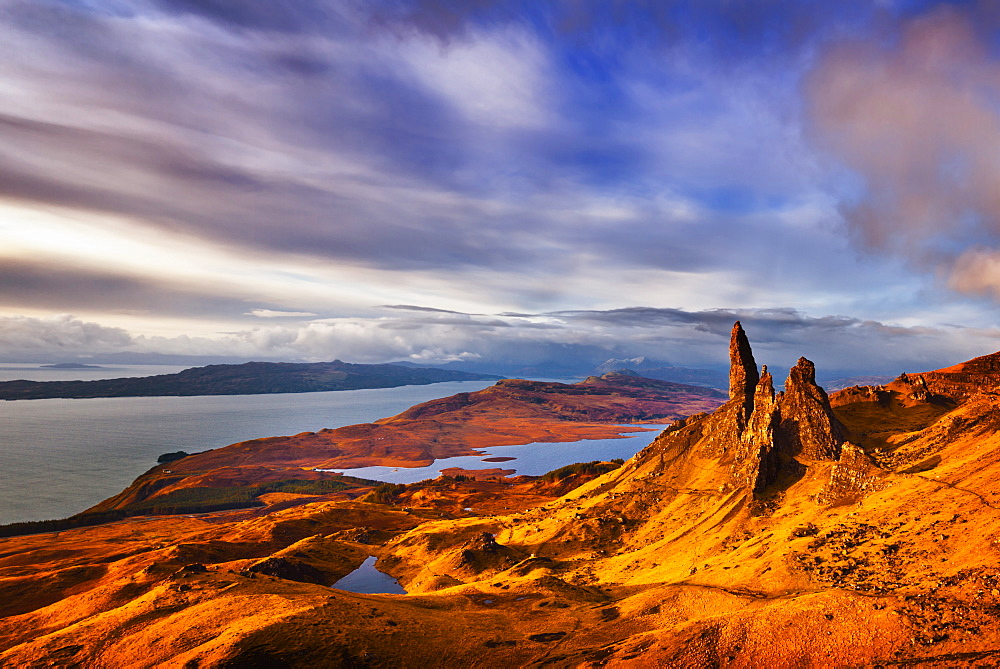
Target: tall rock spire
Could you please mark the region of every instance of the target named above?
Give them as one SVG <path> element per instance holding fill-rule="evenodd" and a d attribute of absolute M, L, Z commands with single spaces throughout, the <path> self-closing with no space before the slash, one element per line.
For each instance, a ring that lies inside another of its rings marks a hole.
<path fill-rule="evenodd" d="M 781 418 L 780 433 L 782 450 L 791 455 L 799 455 L 807 459 L 839 459 L 842 445 L 846 438 L 847 430 L 834 415 L 826 392 L 815 383 L 815 364 L 804 357 L 800 357 L 795 367 L 791 368 L 779 405 Z"/>
<path fill-rule="evenodd" d="M 729 350 L 730 356 L 730 387 L 729 391 L 730 399 L 748 399 L 750 404 L 759 380 L 759 373 L 749 342 L 740 322 L 736 321 L 732 330 Z"/>

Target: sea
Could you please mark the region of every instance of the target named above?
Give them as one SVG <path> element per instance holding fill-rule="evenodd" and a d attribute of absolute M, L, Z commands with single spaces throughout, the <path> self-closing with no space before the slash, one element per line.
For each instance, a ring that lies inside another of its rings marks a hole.
<path fill-rule="evenodd" d="M 69 517 L 119 492 L 155 464 L 159 454 L 181 450 L 194 453 L 254 438 L 294 434 L 372 421 L 399 413 L 414 404 L 458 393 L 479 390 L 492 385 L 494 381 L 468 381 L 393 388 L 283 394 L 179 397 L 152 397 L 0 401 L 0 524 Z M 522 446 L 491 449 L 488 455 L 521 457 L 526 466 L 519 468 L 518 461 L 479 464 L 478 468 L 498 467 L 533 474 L 576 462 L 617 457 L 629 457 L 650 442 L 658 432 L 642 432 L 639 438 L 577 442 L 576 449 L 570 444 L 544 444 L 546 450 L 554 448 L 550 456 L 531 459 L 530 453 L 542 449 Z M 53 369 L 30 363 L 0 364 L 0 380 L 87 380 L 174 373 L 184 368 L 161 365 L 103 366 L 99 369 Z M 470 465 L 479 458 L 458 461 L 441 460 L 419 474 L 384 471 L 364 472 L 378 480 L 416 480 L 437 476 L 435 467 Z"/>

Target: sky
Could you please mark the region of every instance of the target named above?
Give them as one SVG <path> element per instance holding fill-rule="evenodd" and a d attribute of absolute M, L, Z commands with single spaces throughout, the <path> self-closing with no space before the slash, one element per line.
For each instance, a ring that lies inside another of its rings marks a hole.
<path fill-rule="evenodd" d="M 992 2 L 709 0 L 701 1 L 325 0 L 0 0 L 0 360 L 87 360 L 120 353 L 239 359 L 531 363 L 559 357 L 592 361 L 641 355 L 688 367 L 723 363 L 732 321 L 741 319 L 761 363 L 790 366 L 802 354 L 822 368 L 877 373 L 929 370 L 1000 349 L 1000 7 Z"/>

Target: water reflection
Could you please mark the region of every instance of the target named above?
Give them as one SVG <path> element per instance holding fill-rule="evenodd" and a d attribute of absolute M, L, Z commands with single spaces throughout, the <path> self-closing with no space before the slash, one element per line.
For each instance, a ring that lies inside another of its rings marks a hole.
<path fill-rule="evenodd" d="M 375 564 L 378 559 L 374 556 L 369 556 L 362 565 L 336 582 L 331 587 L 351 592 L 367 594 L 385 593 L 390 594 L 407 594 L 406 590 L 401 586 L 395 578 L 376 569 Z"/>

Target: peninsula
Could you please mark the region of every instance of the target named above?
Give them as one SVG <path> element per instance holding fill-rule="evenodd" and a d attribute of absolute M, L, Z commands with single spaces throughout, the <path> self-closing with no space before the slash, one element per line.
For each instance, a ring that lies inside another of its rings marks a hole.
<path fill-rule="evenodd" d="M 85 381 L 39 381 L 19 380 L 0 382 L 0 400 L 159 396 L 236 395 L 312 392 L 396 387 L 407 385 L 423 385 L 442 382 L 500 379 L 494 375 L 430 368 L 420 368 L 389 364 L 353 364 L 335 360 L 331 362 L 303 363 L 257 362 L 212 365 L 187 369 L 178 373 L 143 377 L 106 379 Z"/>

